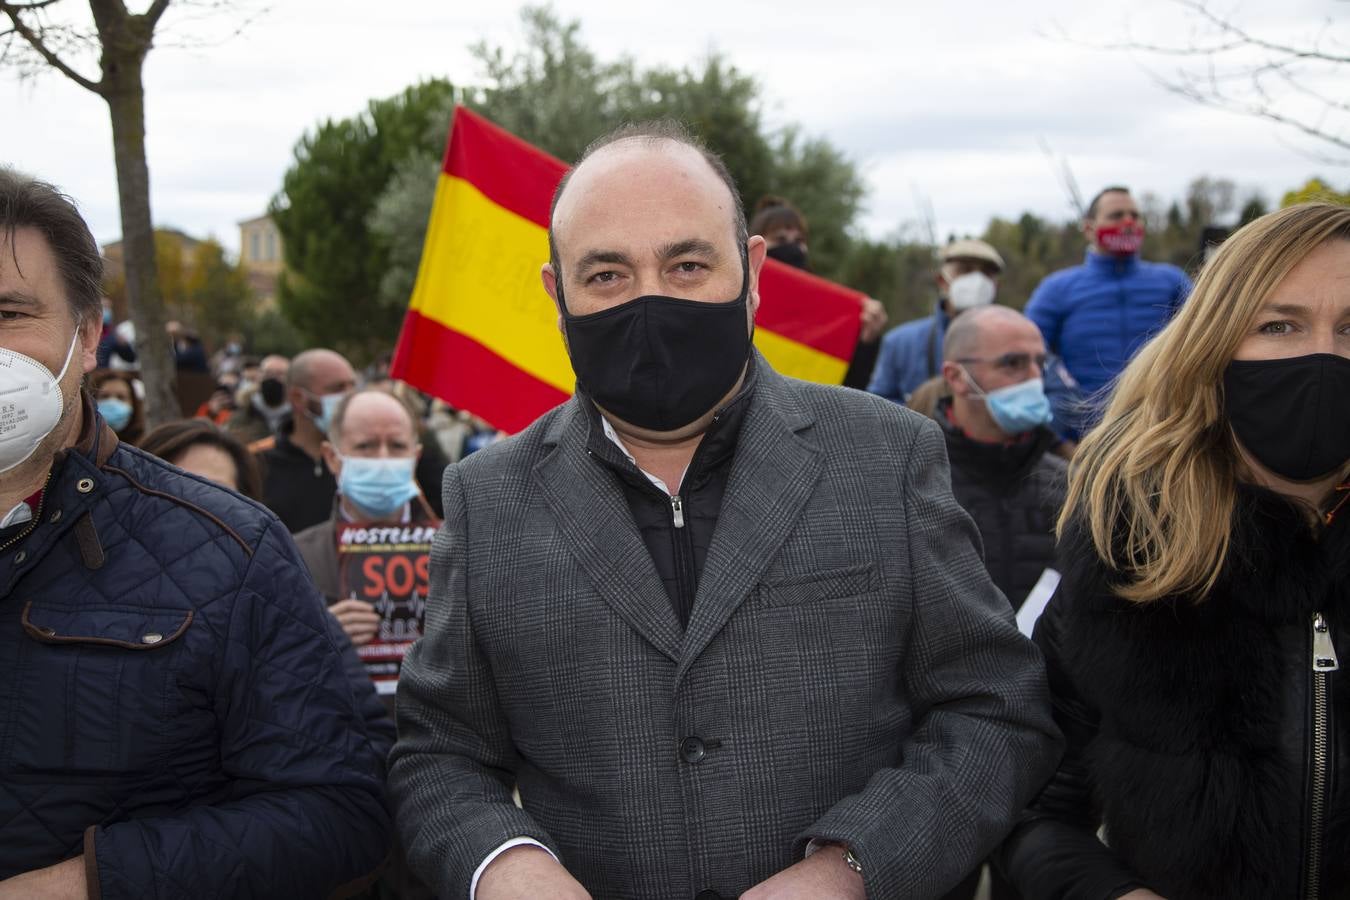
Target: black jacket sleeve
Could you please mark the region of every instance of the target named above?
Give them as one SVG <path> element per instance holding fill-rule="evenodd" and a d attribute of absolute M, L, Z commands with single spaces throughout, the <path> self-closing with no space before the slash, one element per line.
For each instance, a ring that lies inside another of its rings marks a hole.
<path fill-rule="evenodd" d="M 1066 740 L 1065 751 L 1057 770 L 1026 811 L 997 854 L 996 862 L 1023 896 L 1040 900 L 1111 900 L 1144 885 L 1115 854 L 1098 839 L 1099 812 L 1093 802 L 1092 774 L 1087 759 L 1088 748 L 1098 731 L 1099 713 L 1080 693 L 1063 661 L 1064 610 L 1067 600 L 1062 589 L 1053 598 L 1036 624 L 1034 638 L 1045 658 L 1055 720 Z"/>

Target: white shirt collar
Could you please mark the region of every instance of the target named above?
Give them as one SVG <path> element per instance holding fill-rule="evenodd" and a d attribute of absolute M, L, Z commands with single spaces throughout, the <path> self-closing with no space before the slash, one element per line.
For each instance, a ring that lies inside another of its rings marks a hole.
<path fill-rule="evenodd" d="M 661 478 L 650 473 L 640 467 L 631 453 L 622 441 L 607 419 L 601 414 L 602 427 L 606 437 L 617 446 L 629 461 L 656 487 L 669 496 L 676 495 Z M 683 483 L 684 477 L 687 473 L 687 465 L 681 475 L 681 483 Z"/>
<path fill-rule="evenodd" d="M 17 505 L 10 510 L 0 521 L 0 529 L 2 529 L 24 524 L 32 520 L 33 516 L 33 512 L 26 501 L 20 501 Z"/>

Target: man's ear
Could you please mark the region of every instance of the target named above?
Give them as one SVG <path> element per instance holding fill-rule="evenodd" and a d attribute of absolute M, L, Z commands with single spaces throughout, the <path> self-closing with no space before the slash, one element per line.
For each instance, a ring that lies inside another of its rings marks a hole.
<path fill-rule="evenodd" d="M 97 367 L 97 349 L 101 339 L 102 326 L 101 321 L 89 320 L 81 323 L 79 327 L 79 360 L 82 372 L 88 373 Z"/>
<path fill-rule="evenodd" d="M 964 396 L 970 392 L 970 388 L 964 375 L 962 367 L 957 363 L 950 361 L 943 361 L 941 369 L 941 374 L 951 393 L 955 396 Z"/>
<path fill-rule="evenodd" d="M 321 454 L 329 470 L 335 478 L 340 475 L 341 465 L 341 460 L 336 448 L 328 441 L 326 440 L 321 443 Z"/>
<path fill-rule="evenodd" d="M 1084 218 L 1082 225 L 1082 231 L 1088 243 L 1096 245 L 1096 228 L 1092 221 Z"/>
<path fill-rule="evenodd" d="M 751 235 L 747 241 L 748 291 L 747 301 L 752 319 L 757 311 L 760 300 L 758 286 L 761 273 L 767 253 L 767 244 L 763 237 L 758 235 Z"/>
<path fill-rule="evenodd" d="M 558 300 L 558 286 L 557 273 L 551 262 L 542 264 L 540 272 L 544 289 L 554 303 L 557 311 L 557 324 L 560 331 L 564 330 L 564 324 L 562 308 Z"/>

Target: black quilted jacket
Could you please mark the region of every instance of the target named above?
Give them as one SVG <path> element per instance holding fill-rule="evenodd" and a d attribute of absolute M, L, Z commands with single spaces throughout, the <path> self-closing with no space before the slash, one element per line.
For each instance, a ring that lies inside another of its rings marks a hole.
<path fill-rule="evenodd" d="M 959 504 L 970 514 L 982 536 L 985 563 L 992 579 L 1017 610 L 1047 567 L 1054 567 L 1055 523 L 1066 495 L 1066 463 L 1049 450 L 1059 439 L 1047 428 L 1039 428 L 1019 442 L 999 445 L 974 441 L 967 437 L 947 419 L 950 400 L 941 401 L 934 417 L 943 428 L 951 470 L 952 491 Z"/>
<path fill-rule="evenodd" d="M 78 448 L 59 454 L 32 527 L 0 545 L 0 879 L 83 854 L 92 897 L 323 897 L 375 870 L 387 851 L 390 826 L 382 802 L 381 767 L 323 607 L 281 523 L 262 507 L 118 442 L 86 400 L 86 429 Z"/>

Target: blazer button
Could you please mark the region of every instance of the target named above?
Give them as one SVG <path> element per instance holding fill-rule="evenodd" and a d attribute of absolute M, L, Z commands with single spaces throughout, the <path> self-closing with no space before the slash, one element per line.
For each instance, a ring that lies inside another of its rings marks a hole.
<path fill-rule="evenodd" d="M 695 735 L 684 739 L 680 742 L 679 751 L 681 758 L 686 762 L 692 764 L 699 763 L 706 755 L 705 743 Z"/>

